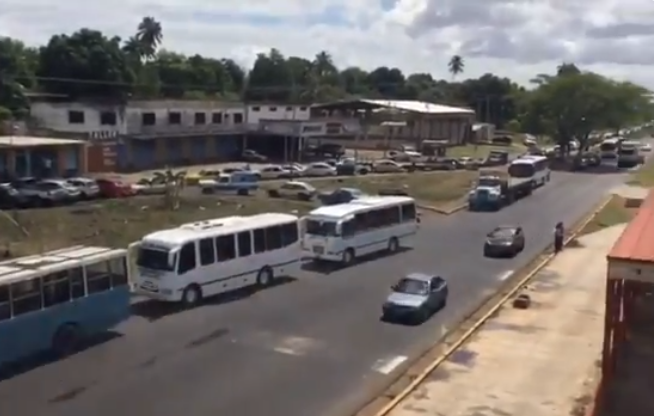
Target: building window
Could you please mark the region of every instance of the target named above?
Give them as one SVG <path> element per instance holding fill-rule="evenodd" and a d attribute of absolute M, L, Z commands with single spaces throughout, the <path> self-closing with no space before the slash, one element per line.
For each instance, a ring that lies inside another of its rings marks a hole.
<path fill-rule="evenodd" d="M 156 117 L 155 113 L 151 112 L 146 112 L 148 113 L 142 113 L 142 125 L 145 126 L 152 126 L 156 124 Z"/>
<path fill-rule="evenodd" d="M 213 113 L 212 116 L 212 124 L 222 124 L 223 120 L 223 114 L 218 112 L 219 113 Z"/>
<path fill-rule="evenodd" d="M 168 115 L 168 123 L 172 125 L 176 125 L 181 124 L 181 113 L 179 112 L 169 112 Z"/>
<path fill-rule="evenodd" d="M 242 124 L 243 122 L 243 114 L 241 113 L 234 113 L 234 119 L 233 117 L 234 123 L 235 124 Z"/>
<path fill-rule="evenodd" d="M 271 112 L 275 112 L 277 111 L 277 107 L 269 107 L 269 109 Z"/>
<path fill-rule="evenodd" d="M 299 111 L 307 111 L 307 107 L 303 106 L 299 108 Z"/>
<path fill-rule="evenodd" d="M 258 106 L 254 106 L 253 108 L 252 106 L 252 111 L 254 112 L 258 112 L 260 111 L 260 107 Z"/>
<path fill-rule="evenodd" d="M 84 124 L 85 122 L 85 115 L 83 111 L 76 111 L 70 110 L 72 111 L 68 111 L 68 120 L 69 124 Z"/>
<path fill-rule="evenodd" d="M 115 112 L 109 111 L 105 111 L 100 113 L 100 124 L 103 125 L 108 125 L 115 126 L 117 123 L 117 116 Z"/>
<path fill-rule="evenodd" d="M 206 114 L 202 112 L 196 112 L 194 116 L 194 121 L 196 125 L 202 125 L 206 124 Z"/>
<path fill-rule="evenodd" d="M 286 111 L 293 111 L 293 107 L 289 106 L 287 106 L 286 109 Z"/>

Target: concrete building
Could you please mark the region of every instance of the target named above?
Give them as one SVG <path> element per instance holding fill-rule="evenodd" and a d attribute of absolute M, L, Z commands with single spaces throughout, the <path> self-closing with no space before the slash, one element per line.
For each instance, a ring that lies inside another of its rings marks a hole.
<path fill-rule="evenodd" d="M 475 113 L 472 109 L 454 107 L 424 102 L 396 100 L 375 100 L 361 99 L 330 103 L 313 106 L 311 121 L 316 122 L 321 122 L 325 125 L 330 124 L 343 126 L 343 130 L 350 131 L 361 141 L 368 141 L 377 143 L 376 147 L 389 141 L 413 144 L 418 147 L 422 141 L 429 140 L 438 141 L 455 145 L 462 144 L 471 138 L 472 125 L 475 119 Z"/>
<path fill-rule="evenodd" d="M 8 180 L 13 176 L 25 177 L 32 176 L 62 176 L 82 174 L 87 171 L 86 146 L 88 144 L 84 141 L 66 139 L 20 136 L 0 136 L 0 182 Z"/>
<path fill-rule="evenodd" d="M 155 101 L 133 101 L 123 105 L 88 103 L 37 102 L 31 105 L 31 115 L 38 126 L 48 134 L 84 138 L 90 141 L 88 160 L 89 170 L 96 172 L 121 171 L 134 171 L 159 168 L 166 165 L 170 166 L 189 165 L 234 160 L 245 148 L 252 147 L 265 153 L 277 151 L 288 144 L 280 142 L 282 136 L 266 130 L 262 125 L 279 121 L 307 120 L 310 112 L 307 106 L 231 103 L 208 101 L 159 100 Z"/>

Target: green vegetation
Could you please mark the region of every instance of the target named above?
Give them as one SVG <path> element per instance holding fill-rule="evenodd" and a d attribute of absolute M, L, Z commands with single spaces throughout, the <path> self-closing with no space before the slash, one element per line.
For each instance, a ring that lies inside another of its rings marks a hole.
<path fill-rule="evenodd" d="M 645 164 L 632 174 L 630 179 L 628 183 L 631 185 L 640 186 L 648 188 L 654 187 L 654 158 L 648 160 Z"/>
<path fill-rule="evenodd" d="M 625 204 L 625 199 L 619 196 L 614 195 L 604 208 L 598 212 L 596 216 L 582 229 L 578 235 L 584 235 L 593 233 L 605 228 L 620 224 L 628 223 L 632 219 L 638 208 L 627 208 Z"/>

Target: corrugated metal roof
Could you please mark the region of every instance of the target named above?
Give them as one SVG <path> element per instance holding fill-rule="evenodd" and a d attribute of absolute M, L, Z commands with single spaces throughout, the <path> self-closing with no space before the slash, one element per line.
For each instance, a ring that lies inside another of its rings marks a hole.
<path fill-rule="evenodd" d="M 617 260 L 643 262 L 654 262 L 654 190 L 652 190 L 644 200 L 635 217 L 628 225 L 607 256 L 608 260 Z"/>
<path fill-rule="evenodd" d="M 473 115 L 475 114 L 474 110 L 466 108 L 455 107 L 418 101 L 408 100 L 384 100 L 362 99 L 359 101 L 373 105 L 397 110 L 427 114 L 468 114 Z"/>

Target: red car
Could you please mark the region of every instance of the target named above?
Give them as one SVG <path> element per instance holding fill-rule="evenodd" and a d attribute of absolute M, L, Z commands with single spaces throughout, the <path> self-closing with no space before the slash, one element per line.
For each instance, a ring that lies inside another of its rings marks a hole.
<path fill-rule="evenodd" d="M 101 178 L 96 181 L 99 187 L 100 195 L 105 198 L 117 198 L 134 196 L 136 193 L 134 189 L 128 184 L 117 179 Z"/>

